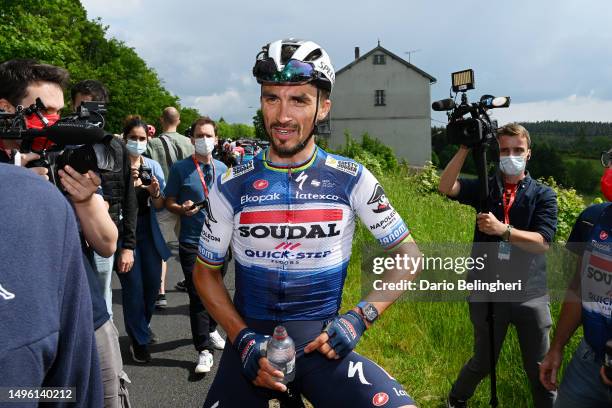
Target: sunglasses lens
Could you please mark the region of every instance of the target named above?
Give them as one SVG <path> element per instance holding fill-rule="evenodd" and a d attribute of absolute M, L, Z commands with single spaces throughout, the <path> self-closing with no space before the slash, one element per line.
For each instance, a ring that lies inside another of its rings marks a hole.
<path fill-rule="evenodd" d="M 316 72 L 312 64 L 303 62 L 296 60 L 289 60 L 281 72 L 278 71 L 276 64 L 272 59 L 269 58 L 257 61 L 253 71 L 257 79 L 262 82 L 283 83 L 297 83 L 310 81 L 316 77 Z"/>

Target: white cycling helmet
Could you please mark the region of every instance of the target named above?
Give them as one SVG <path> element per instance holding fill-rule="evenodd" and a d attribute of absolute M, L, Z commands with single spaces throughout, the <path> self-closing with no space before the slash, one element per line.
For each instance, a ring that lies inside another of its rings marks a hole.
<path fill-rule="evenodd" d="M 326 90 L 331 93 L 335 79 L 335 72 L 328 55 L 325 50 L 315 43 L 311 41 L 290 38 L 272 42 L 262 47 L 262 51 L 257 55 L 255 64 L 253 68 L 253 74 L 259 83 L 295 84 L 304 83 L 312 83 L 319 88 Z"/>

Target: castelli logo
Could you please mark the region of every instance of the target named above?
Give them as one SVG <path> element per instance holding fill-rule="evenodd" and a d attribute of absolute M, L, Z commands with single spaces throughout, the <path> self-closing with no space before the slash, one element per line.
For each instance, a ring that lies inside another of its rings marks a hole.
<path fill-rule="evenodd" d="M 607 232 L 602 230 L 603 231 L 601 231 L 599 236 L 601 240 L 606 240 L 608 237 L 609 236 Z"/>
<path fill-rule="evenodd" d="M 380 392 L 373 396 L 372 403 L 375 406 L 382 406 L 386 404 L 389 400 L 389 395 L 383 392 Z"/>
<path fill-rule="evenodd" d="M 268 187 L 269 186 L 269 182 L 266 180 L 262 179 L 258 179 L 253 183 L 253 187 L 258 190 L 262 190 Z"/>

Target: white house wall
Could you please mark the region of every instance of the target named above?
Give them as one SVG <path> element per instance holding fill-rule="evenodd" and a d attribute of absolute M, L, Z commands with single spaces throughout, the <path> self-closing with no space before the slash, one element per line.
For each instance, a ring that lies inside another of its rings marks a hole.
<path fill-rule="evenodd" d="M 359 138 L 362 133 L 366 131 L 394 149 L 398 157 L 406 159 L 410 165 L 422 165 L 431 158 L 430 111 L 430 80 L 419 73 L 385 54 L 386 65 L 373 65 L 373 54 L 337 75 L 332 100 L 331 125 L 332 131 L 329 142 L 332 147 L 338 147 L 344 143 L 344 130 L 348 129 L 354 138 Z M 375 106 L 375 90 L 385 90 L 385 106 Z"/>

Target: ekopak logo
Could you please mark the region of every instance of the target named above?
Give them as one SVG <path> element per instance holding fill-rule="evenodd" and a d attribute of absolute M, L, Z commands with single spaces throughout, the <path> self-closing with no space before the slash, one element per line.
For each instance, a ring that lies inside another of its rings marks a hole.
<path fill-rule="evenodd" d="M 607 240 L 608 236 L 609 236 L 607 232 L 603 230 L 601 231 L 599 236 L 602 241 L 603 241 Z"/>
<path fill-rule="evenodd" d="M 253 187 L 258 190 L 262 190 L 268 187 L 269 186 L 269 182 L 267 180 L 263 179 L 258 179 L 253 183 Z"/>

